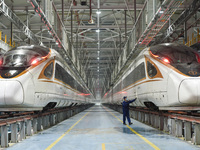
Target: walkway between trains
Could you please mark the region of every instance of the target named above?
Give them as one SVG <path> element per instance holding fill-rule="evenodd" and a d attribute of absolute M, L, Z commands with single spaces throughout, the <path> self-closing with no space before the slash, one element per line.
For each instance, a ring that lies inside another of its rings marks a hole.
<path fill-rule="evenodd" d="M 23 149 L 30 150 L 45 150 L 43 149 L 52 150 L 141 150 L 162 149 L 170 150 L 168 149 L 187 150 L 200 149 L 200 147 L 195 146 L 175 137 L 166 134 L 153 128 L 132 119 L 133 125 L 129 126 L 123 125 L 121 121 L 122 119 L 122 114 L 121 114 L 103 106 L 97 106 L 97 105 L 84 111 L 62 122 L 57 125 L 27 139 L 8 148 L 10 150 L 19 150 Z"/>

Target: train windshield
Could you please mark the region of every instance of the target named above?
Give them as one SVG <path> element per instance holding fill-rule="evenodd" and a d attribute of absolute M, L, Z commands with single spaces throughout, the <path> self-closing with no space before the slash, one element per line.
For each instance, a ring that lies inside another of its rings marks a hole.
<path fill-rule="evenodd" d="M 200 76 L 200 57 L 198 53 L 196 52 L 191 48 L 184 45 L 175 44 L 171 44 L 165 43 L 167 44 L 161 44 L 150 48 L 150 51 L 153 57 L 155 57 L 163 61 L 163 62 L 171 65 L 183 73 L 190 76 Z"/>
<path fill-rule="evenodd" d="M 32 65 L 34 60 L 37 59 L 44 57 L 49 54 L 49 50 L 46 48 L 34 46 L 21 46 L 13 49 L 12 49 L 4 54 L 3 58 L 3 62 L 2 67 L 27 67 L 31 65 Z"/>
<path fill-rule="evenodd" d="M 5 54 L 3 58 L 3 62 L 2 66 L 5 67 L 26 67 L 31 65 L 31 60 L 40 56 L 36 53 L 31 53 L 24 50 L 19 51 L 22 53 L 17 53 L 17 54 L 14 52 L 9 53 Z"/>
<path fill-rule="evenodd" d="M 50 51 L 48 48 L 46 48 L 39 46 L 29 45 L 31 46 L 22 46 L 14 48 L 4 54 L 0 63 L 0 71 L 1 77 L 6 78 L 11 78 L 16 76 L 32 65 L 36 65 L 37 63 L 38 62 L 47 57 Z"/>

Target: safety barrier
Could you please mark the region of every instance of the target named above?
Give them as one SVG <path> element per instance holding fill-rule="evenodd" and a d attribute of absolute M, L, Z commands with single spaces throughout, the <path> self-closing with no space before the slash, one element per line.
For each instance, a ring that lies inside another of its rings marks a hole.
<path fill-rule="evenodd" d="M 9 143 L 16 143 L 23 140 L 24 138 L 25 140 L 27 136 L 30 136 L 37 133 L 38 132 L 48 128 L 64 120 L 73 116 L 78 113 L 83 111 L 88 108 L 92 106 L 93 105 L 87 104 L 89 105 L 82 105 L 73 107 L 69 107 L 63 110 L 59 110 L 53 113 L 51 112 L 44 113 L 42 114 L 30 115 L 25 117 L 21 117 L 9 119 L 2 121 L 0 121 L 1 135 L 1 139 L 0 144 L 1 142 L 1 147 L 4 148 L 9 146 Z"/>
<path fill-rule="evenodd" d="M 4 43 L 7 44 L 11 47 L 15 47 L 15 42 L 16 41 L 12 42 L 11 37 L 9 41 L 7 41 L 7 37 L 6 33 L 3 39 L 2 32 L 0 29 L 0 41 L 6 42 Z"/>
<path fill-rule="evenodd" d="M 190 46 L 200 41 L 200 38 L 199 29 L 197 29 L 197 33 L 195 37 L 193 32 L 192 35 L 192 39 L 190 40 L 188 35 L 187 42 L 186 44 L 184 40 L 183 39 L 183 44 L 188 45 L 186 46 Z"/>
<path fill-rule="evenodd" d="M 142 109 L 130 108 L 130 117 L 134 118 L 134 119 L 158 129 L 170 134 L 171 134 L 177 137 L 182 138 L 186 141 L 190 141 L 192 143 L 196 145 L 200 145 L 200 117 L 189 116 L 183 115 L 173 114 L 160 112 L 158 111 L 154 111 Z M 117 105 L 103 104 L 106 106 L 112 109 L 121 113 L 122 113 L 122 107 L 121 105 Z"/>

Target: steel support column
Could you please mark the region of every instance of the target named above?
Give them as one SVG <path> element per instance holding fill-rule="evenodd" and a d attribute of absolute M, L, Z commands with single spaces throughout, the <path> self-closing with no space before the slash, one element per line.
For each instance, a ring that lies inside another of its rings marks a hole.
<path fill-rule="evenodd" d="M 22 121 L 20 123 L 20 132 L 19 130 L 20 134 L 20 139 L 18 140 L 23 141 L 21 140 L 25 139 L 25 123 L 26 122 Z"/>
<path fill-rule="evenodd" d="M 191 129 L 192 127 L 191 122 L 184 122 L 184 139 L 187 141 L 191 141 L 191 131 L 192 133 Z"/>
<path fill-rule="evenodd" d="M 1 125 L 1 147 L 8 147 L 8 132 L 7 125 L 3 125 L 2 127 Z"/>
<path fill-rule="evenodd" d="M 11 21 L 11 26 L 10 39 L 10 43 L 12 46 L 13 42 L 13 23 Z"/>
<path fill-rule="evenodd" d="M 127 41 L 127 10 L 125 10 L 125 41 Z"/>
<path fill-rule="evenodd" d="M 134 0 L 134 19 L 135 23 L 134 21 L 135 24 L 137 19 L 136 14 L 136 0 Z"/>
<path fill-rule="evenodd" d="M 11 142 L 13 143 L 17 143 L 18 142 L 17 135 L 17 131 L 18 131 L 17 127 L 17 123 L 13 123 L 12 125 L 11 123 Z"/>
<path fill-rule="evenodd" d="M 28 136 L 31 136 L 33 134 L 31 133 L 32 127 L 31 120 L 27 120 L 26 128 L 26 132 Z"/>
<path fill-rule="evenodd" d="M 34 118 L 33 121 L 33 133 L 36 134 L 37 132 L 37 118 Z"/>
<path fill-rule="evenodd" d="M 200 143 L 200 125 L 199 124 L 195 124 L 194 128 L 194 132 L 195 136 L 194 143 L 195 145 L 199 145 Z"/>
<path fill-rule="evenodd" d="M 62 22 L 64 22 L 64 0 L 60 0 L 62 1 Z"/>

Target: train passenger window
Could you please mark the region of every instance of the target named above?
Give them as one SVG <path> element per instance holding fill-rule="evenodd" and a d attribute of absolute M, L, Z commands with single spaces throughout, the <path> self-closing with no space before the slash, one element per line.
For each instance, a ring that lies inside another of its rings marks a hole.
<path fill-rule="evenodd" d="M 153 64 L 151 64 L 148 60 L 147 63 L 147 70 L 149 77 L 154 77 L 157 73 L 157 71 Z"/>
<path fill-rule="evenodd" d="M 139 65 L 127 76 L 125 78 L 123 81 L 123 88 L 125 88 L 134 83 L 146 77 L 145 72 L 145 68 L 144 63 L 142 63 Z"/>
<path fill-rule="evenodd" d="M 67 84 L 73 88 L 74 88 L 74 78 L 62 67 L 58 64 L 56 64 L 55 77 L 57 79 Z"/>
<path fill-rule="evenodd" d="M 115 85 L 114 92 L 115 93 L 116 93 L 122 90 L 121 86 L 122 88 L 122 82 L 120 82 L 116 87 Z"/>
<path fill-rule="evenodd" d="M 44 71 L 44 75 L 48 78 L 51 78 L 53 73 L 53 62 L 49 64 Z"/>
<path fill-rule="evenodd" d="M 71 76 L 67 71 L 63 69 L 63 81 L 67 84 L 73 88 L 74 88 L 74 78 L 72 77 Z"/>
<path fill-rule="evenodd" d="M 56 64 L 55 77 L 57 79 L 67 84 L 74 89 L 77 89 L 79 92 L 84 93 L 84 89 L 71 75 L 62 67 L 58 64 Z"/>
<path fill-rule="evenodd" d="M 135 78 L 134 77 L 134 82 L 137 82 L 138 80 L 142 80 L 141 79 L 146 77 L 145 74 L 145 68 L 144 63 L 141 63 L 141 64 L 137 66 L 134 70 Z"/>

